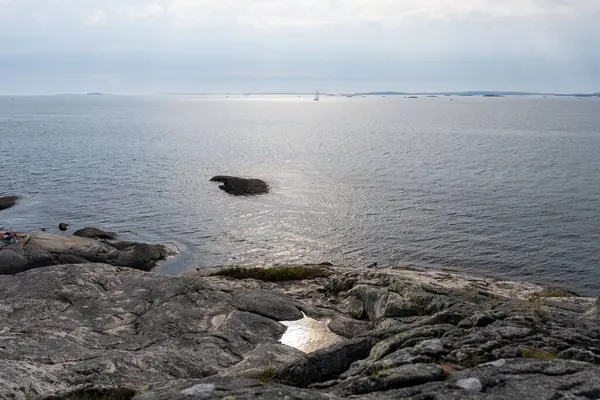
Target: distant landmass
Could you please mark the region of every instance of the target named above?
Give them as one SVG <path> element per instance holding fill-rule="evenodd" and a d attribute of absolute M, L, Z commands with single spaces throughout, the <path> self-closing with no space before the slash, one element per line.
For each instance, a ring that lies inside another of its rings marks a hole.
<path fill-rule="evenodd" d="M 59 93 L 55 95 L 60 96 L 101 96 L 105 96 L 109 94 L 98 92 L 90 92 L 88 93 Z"/>
<path fill-rule="evenodd" d="M 479 91 L 445 92 L 408 92 L 386 91 L 382 91 L 380 92 L 375 92 L 355 93 L 351 95 L 381 96 L 379 95 L 392 96 L 425 96 L 429 97 L 436 96 L 472 96 L 493 97 L 516 96 L 549 96 L 572 97 L 600 97 L 600 92 L 590 93 L 554 93 L 532 92 L 506 91 Z"/>
<path fill-rule="evenodd" d="M 446 96 L 462 96 L 467 97 L 471 96 L 484 97 L 526 96 L 544 96 L 567 97 L 596 98 L 600 98 L 600 92 L 586 93 L 570 93 L 534 92 L 512 91 L 465 91 L 443 92 L 412 92 L 390 91 L 376 91 L 374 92 L 336 93 L 321 93 L 321 96 L 338 96 L 342 97 L 367 96 L 403 96 L 409 98 L 413 98 L 417 96 L 431 97 Z M 315 92 L 250 92 L 236 93 L 232 92 L 222 93 L 190 92 L 173 92 L 169 93 L 159 93 L 159 95 L 181 95 L 206 96 L 225 95 L 223 96 L 238 95 L 249 96 L 253 95 L 258 96 L 263 95 L 285 95 L 312 96 Z M 105 96 L 109 94 L 98 92 L 91 92 L 83 94 L 72 93 L 58 94 L 64 96 L 79 96 L 83 95 L 92 96 Z"/>
<path fill-rule="evenodd" d="M 321 93 L 322 96 L 340 96 L 344 97 L 365 96 L 404 96 L 410 98 L 414 98 L 414 96 L 437 97 L 440 96 L 467 96 L 494 97 L 517 96 L 549 96 L 572 97 L 600 97 L 600 92 L 588 93 L 553 93 L 533 92 L 511 91 L 467 91 L 445 92 L 412 92 L 390 91 L 378 91 L 374 92 L 338 93 Z M 189 93 L 164 93 L 164 95 L 203 95 L 207 96 L 216 95 L 242 95 L 246 96 L 257 95 L 301 95 L 312 96 L 315 92 L 271 92 L 215 93 L 187 92 Z"/>

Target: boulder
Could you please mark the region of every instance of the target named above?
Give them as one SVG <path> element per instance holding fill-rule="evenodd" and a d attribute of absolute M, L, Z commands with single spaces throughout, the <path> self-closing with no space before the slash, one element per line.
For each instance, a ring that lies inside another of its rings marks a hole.
<path fill-rule="evenodd" d="M 81 229 L 72 234 L 75 236 L 82 237 L 91 239 L 112 240 L 117 239 L 117 233 L 113 232 L 106 231 L 98 228 L 90 227 L 86 227 L 88 228 Z"/>
<path fill-rule="evenodd" d="M 245 196 L 265 194 L 270 191 L 268 184 L 259 179 L 248 179 L 229 176 L 216 176 L 211 179 L 212 182 L 219 182 L 223 184 L 218 187 L 222 190 L 230 194 L 238 196 Z"/>
<path fill-rule="evenodd" d="M 128 242 L 118 242 L 112 244 L 112 247 L 119 250 L 115 258 L 110 260 L 109 264 L 133 268 L 148 271 L 155 267 L 158 262 L 165 259 L 171 253 L 169 249 L 163 245 Z"/>
<path fill-rule="evenodd" d="M 283 367 L 276 373 L 274 378 L 276 381 L 286 383 L 294 386 L 305 387 L 318 382 L 323 382 L 333 378 L 339 375 L 347 370 L 353 362 L 366 358 L 372 348 L 375 344 L 375 339 L 368 337 L 363 337 L 335 344 L 325 349 L 320 350 L 308 355 L 304 358 L 293 362 Z"/>
<path fill-rule="evenodd" d="M 28 261 L 23 251 L 17 246 L 6 246 L 4 247 L 0 247 L 0 274 L 15 274 L 24 271 L 27 267 Z"/>
<path fill-rule="evenodd" d="M 5 197 L 0 197 L 0 210 L 2 210 L 10 208 L 14 206 L 17 202 L 19 198 L 18 196 L 3 196 Z"/>

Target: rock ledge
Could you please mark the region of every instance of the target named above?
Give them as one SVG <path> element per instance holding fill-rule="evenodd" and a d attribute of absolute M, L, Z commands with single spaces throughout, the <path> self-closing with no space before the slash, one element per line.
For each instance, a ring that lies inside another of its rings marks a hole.
<path fill-rule="evenodd" d="M 148 400 L 153 399 L 341 399 L 432 399 L 436 400 L 481 399 L 598 399 L 600 395 L 600 318 L 594 311 L 594 299 L 543 297 L 543 287 L 442 273 L 327 267 L 332 275 L 301 281 L 268 282 L 252 279 L 240 280 L 191 272 L 179 278 L 102 264 L 52 266 L 0 278 L 0 399 L 101 398 Z M 290 321 L 297 321 L 310 318 L 341 338 L 318 347 L 320 336 L 311 328 L 297 332 L 298 339 L 280 343 Z M 313 340 L 310 354 L 301 350 L 306 338 Z"/>

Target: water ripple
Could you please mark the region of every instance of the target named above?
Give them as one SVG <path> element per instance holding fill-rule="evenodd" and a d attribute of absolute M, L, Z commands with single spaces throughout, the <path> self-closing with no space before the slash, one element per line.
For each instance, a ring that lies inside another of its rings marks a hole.
<path fill-rule="evenodd" d="M 164 272 L 179 273 L 189 267 L 236 264 L 332 261 L 360 266 L 376 261 L 381 265 L 427 268 L 452 267 L 466 272 L 565 285 L 595 296 L 600 290 L 598 269 L 600 242 L 600 123 L 599 100 L 547 99 L 457 99 L 453 102 L 436 99 L 424 102 L 390 98 L 359 101 L 332 98 L 318 105 L 299 99 L 280 101 L 162 97 L 25 97 L 12 101 L 0 97 L 3 191 L 25 196 L 18 206 L 2 213 L 0 225 L 24 229 L 56 228 L 58 222 L 67 221 L 74 227 L 97 225 L 121 232 L 128 238 L 175 243 L 182 253 L 179 259 L 162 267 Z M 269 181 L 273 193 L 255 198 L 234 198 L 223 193 L 208 179 L 221 173 L 261 177 Z"/>

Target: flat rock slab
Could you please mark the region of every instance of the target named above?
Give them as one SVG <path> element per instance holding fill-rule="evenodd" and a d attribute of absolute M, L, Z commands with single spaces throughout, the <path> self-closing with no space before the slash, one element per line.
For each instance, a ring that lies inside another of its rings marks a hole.
<path fill-rule="evenodd" d="M 18 196 L 2 196 L 4 197 L 0 197 L 0 210 L 2 210 L 10 208 L 14 206 L 17 202 L 19 198 Z"/>
<path fill-rule="evenodd" d="M 478 368 L 458 373 L 456 377 L 451 377 L 444 380 L 439 368 L 433 365 L 413 364 L 394 369 L 379 375 L 365 377 L 363 382 L 357 382 L 355 387 L 358 391 L 376 389 L 390 383 L 394 384 L 386 390 L 354 395 L 350 398 L 364 400 L 413 399 L 458 400 L 468 399 L 489 400 L 503 400 L 522 399 L 535 400 L 568 399 L 597 400 L 600 387 L 600 368 L 592 366 L 588 369 L 580 363 L 559 360 L 547 362 L 516 360 L 508 363 L 503 368 L 491 367 Z M 236 380 L 209 377 L 201 380 L 181 381 L 158 385 L 141 394 L 137 394 L 132 400 L 144 400 L 157 399 L 168 400 L 233 398 L 238 399 L 323 399 L 334 400 L 348 398 L 346 394 L 309 388 L 299 388 L 273 383 L 264 384 L 257 380 L 243 379 Z"/>
<path fill-rule="evenodd" d="M 251 312 L 271 318 L 280 321 L 291 321 L 298 320 L 303 318 L 303 314 L 298 308 L 294 306 L 294 301 L 288 296 L 271 291 L 257 290 L 244 290 L 235 293 L 234 300 L 238 308 L 242 310 Z"/>
<path fill-rule="evenodd" d="M 269 185 L 265 182 L 259 179 L 250 179 L 228 176 L 216 176 L 211 179 L 212 182 L 219 182 L 223 184 L 218 187 L 222 190 L 232 195 L 241 196 L 247 196 L 265 194 L 270 191 Z"/>
<path fill-rule="evenodd" d="M 494 400 L 519 399 L 567 399 L 596 400 L 600 398 L 600 322 L 593 299 L 578 298 L 564 302 L 533 295 L 537 288 L 516 283 L 483 282 L 465 277 L 407 271 L 328 267 L 333 276 L 300 281 L 266 282 L 256 279 L 243 280 L 189 273 L 179 278 L 98 264 L 45 267 L 14 276 L 0 276 L 0 399 L 43 398 L 58 393 L 56 398 L 116 398 L 121 392 L 138 399 L 263 398 L 316 399 L 320 398 L 457 400 L 468 398 Z M 294 341 L 282 343 L 288 320 L 304 315 L 317 319 L 328 330 L 348 336 L 324 348 L 305 354 L 292 348 Z M 60 252 L 88 239 L 78 238 L 53 248 Z M 333 278 L 342 284 L 329 284 Z"/>
<path fill-rule="evenodd" d="M 234 380 L 225 378 L 218 379 L 200 380 L 159 385 L 155 388 L 151 388 L 148 392 L 136 395 L 133 400 L 153 400 L 157 399 L 170 400 L 213 399 L 232 399 L 299 400 L 336 400 L 340 398 L 314 390 L 302 389 L 273 383 L 265 384 L 257 380 L 243 379 Z"/>
<path fill-rule="evenodd" d="M 37 268 L 54 265 L 88 263 L 101 263 L 138 269 L 147 271 L 151 269 L 160 261 L 168 257 L 171 252 L 167 247 L 159 245 L 129 242 L 110 243 L 84 237 L 55 235 L 43 232 L 38 232 L 27 236 L 24 240 L 20 238 L 18 243 L 7 246 L 0 247 L 0 275 L 11 275 Z"/>
<path fill-rule="evenodd" d="M 29 398 L 92 386 L 114 386 L 137 389 L 149 384 L 174 379 L 195 379 L 217 374 L 227 374 L 228 367 L 240 375 L 252 370 L 256 378 L 269 364 L 274 367 L 303 355 L 298 351 L 277 342 L 286 328 L 271 318 L 238 309 L 233 296 L 216 288 L 206 280 L 198 277 L 173 277 L 100 264 L 56 266 L 38 269 L 14 276 L 0 276 L 0 399 Z"/>

